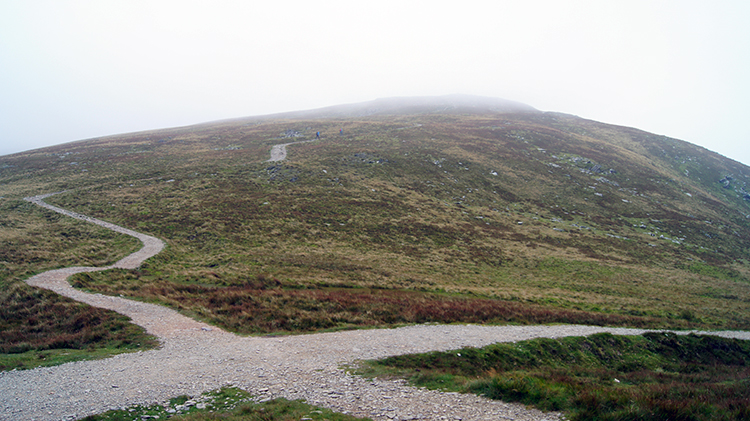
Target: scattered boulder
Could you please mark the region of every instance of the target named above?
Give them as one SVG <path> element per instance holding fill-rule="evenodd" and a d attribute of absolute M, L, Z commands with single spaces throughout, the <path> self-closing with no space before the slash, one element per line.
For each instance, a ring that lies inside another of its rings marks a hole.
<path fill-rule="evenodd" d="M 269 181 L 285 181 L 294 182 L 298 181 L 299 177 L 299 170 L 295 167 L 284 165 L 272 165 L 274 166 L 267 167 L 265 171 L 267 173 Z"/>
<path fill-rule="evenodd" d="M 731 187 L 731 182 L 733 179 L 734 178 L 729 175 L 728 175 L 718 181 L 722 184 L 722 186 L 723 188 L 728 189 Z"/>
<path fill-rule="evenodd" d="M 283 133 L 281 135 L 282 138 L 294 138 L 301 137 L 302 135 L 299 131 L 293 130 L 289 129 L 291 130 L 287 130 Z"/>

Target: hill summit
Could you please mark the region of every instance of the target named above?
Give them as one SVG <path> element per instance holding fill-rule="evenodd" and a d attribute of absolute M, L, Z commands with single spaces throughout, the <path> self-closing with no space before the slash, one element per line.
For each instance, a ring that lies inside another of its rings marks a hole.
<path fill-rule="evenodd" d="M 355 118 L 380 115 L 430 114 L 441 113 L 498 113 L 521 112 L 539 112 L 532 107 L 521 103 L 503 99 L 471 95 L 453 94 L 453 95 L 413 97 L 396 97 L 382 98 L 371 101 L 334 106 L 310 110 L 276 114 L 267 117 L 286 118 Z"/>

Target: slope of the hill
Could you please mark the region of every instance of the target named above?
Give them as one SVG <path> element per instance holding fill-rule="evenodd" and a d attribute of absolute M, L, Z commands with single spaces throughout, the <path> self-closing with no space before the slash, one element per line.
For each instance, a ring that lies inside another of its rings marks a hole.
<path fill-rule="evenodd" d="M 51 203 L 162 238 L 169 248 L 140 269 L 77 276 L 73 283 L 86 288 L 162 302 L 239 332 L 291 331 L 414 322 L 569 322 L 650 326 L 750 328 L 750 273 L 747 260 L 750 244 L 749 167 L 688 143 L 626 127 L 613 126 L 495 99 L 452 97 L 386 100 L 300 113 L 251 118 L 101 138 L 0 157 L 0 191 L 5 241 L 1 258 L 5 285 L 71 256 L 71 249 L 58 244 L 48 249 L 26 227 L 41 214 L 19 200 L 26 195 L 67 190 L 49 199 Z M 290 146 L 287 161 L 267 163 L 272 145 L 314 138 L 319 130 L 322 140 Z M 77 232 L 70 237 L 81 242 L 87 234 Z"/>

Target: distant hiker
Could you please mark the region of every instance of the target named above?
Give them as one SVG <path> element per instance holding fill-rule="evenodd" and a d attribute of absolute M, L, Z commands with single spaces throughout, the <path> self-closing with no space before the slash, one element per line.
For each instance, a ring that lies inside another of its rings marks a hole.
<path fill-rule="evenodd" d="M 318 132 L 320 131 L 316 132 L 316 139 L 320 139 L 320 132 Z"/>
<path fill-rule="evenodd" d="M 343 129 L 340 129 L 340 135 L 343 135 Z"/>

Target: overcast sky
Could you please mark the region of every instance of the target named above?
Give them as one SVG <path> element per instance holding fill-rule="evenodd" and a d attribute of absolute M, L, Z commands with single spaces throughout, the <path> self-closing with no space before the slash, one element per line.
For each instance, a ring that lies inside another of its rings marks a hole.
<path fill-rule="evenodd" d="M 0 154 L 112 134 L 192 124 L 220 119 L 301 110 L 394 96 L 416 96 L 461 93 L 498 97 L 522 102 L 544 111 L 558 111 L 608 123 L 630 126 L 698 144 L 750 165 L 750 1 L 655 1 L 534 1 L 269 1 L 265 2 L 235 1 L 68 1 L 0 0 Z"/>

